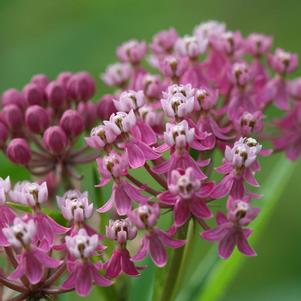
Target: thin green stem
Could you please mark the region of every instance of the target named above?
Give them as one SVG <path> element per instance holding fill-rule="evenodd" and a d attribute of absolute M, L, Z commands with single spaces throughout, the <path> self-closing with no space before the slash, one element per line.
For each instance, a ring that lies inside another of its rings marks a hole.
<path fill-rule="evenodd" d="M 172 300 L 173 293 L 175 288 L 175 286 L 180 269 L 183 255 L 184 255 L 184 247 L 177 249 L 174 250 L 173 257 L 171 263 L 167 272 L 167 276 L 165 281 L 163 290 L 160 297 L 159 301 L 168 301 Z M 188 226 L 186 223 L 182 228 L 178 230 L 176 239 L 183 239 L 185 238 L 187 234 Z"/>

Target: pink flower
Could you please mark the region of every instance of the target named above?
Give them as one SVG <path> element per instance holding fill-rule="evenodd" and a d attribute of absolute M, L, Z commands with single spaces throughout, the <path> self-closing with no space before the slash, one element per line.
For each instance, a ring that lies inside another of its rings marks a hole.
<path fill-rule="evenodd" d="M 177 228 L 185 224 L 191 215 L 199 219 L 206 219 L 211 217 L 212 215 L 206 203 L 206 198 L 210 197 L 210 193 L 214 186 L 213 182 L 202 183 L 200 179 L 196 177 L 194 170 L 190 167 L 183 171 L 173 170 L 171 174 L 171 182 L 168 186 L 169 191 L 161 193 L 158 197 L 161 202 L 169 206 L 174 206 L 173 212 L 174 216 L 174 223 Z"/>
<path fill-rule="evenodd" d="M 252 208 L 249 203 L 241 200 L 233 200 L 228 208 L 228 213 L 226 217 L 222 212 L 218 212 L 216 217 L 217 227 L 214 229 L 208 230 L 201 233 L 201 237 L 207 240 L 212 241 L 218 241 L 219 245 L 219 256 L 224 259 L 227 259 L 232 253 L 235 246 L 237 246 L 240 252 L 248 256 L 255 256 L 256 254 L 254 250 L 250 246 L 247 239 L 251 234 L 252 230 L 248 228 L 245 228 L 251 221 L 255 219 L 259 212 L 259 208 Z"/>
<path fill-rule="evenodd" d="M 147 46 L 145 42 L 139 42 L 136 40 L 130 40 L 130 41 L 123 43 L 117 50 L 117 55 L 120 60 L 121 61 L 127 63 L 138 64 L 142 60 L 145 55 L 147 51 Z"/>
<path fill-rule="evenodd" d="M 257 111 L 253 113 L 245 112 L 244 112 L 238 120 L 235 120 L 235 124 L 236 128 L 240 135 L 241 136 L 249 136 L 254 133 L 259 133 L 262 131 L 263 127 L 263 119 L 264 117 L 261 111 Z"/>
<path fill-rule="evenodd" d="M 96 127 L 95 127 L 91 130 L 90 137 L 86 137 L 85 140 L 86 144 L 91 147 L 94 148 L 98 149 L 102 149 L 106 146 L 111 144 L 116 140 L 117 136 L 111 129 L 111 128 L 105 125 L 100 125 Z"/>
<path fill-rule="evenodd" d="M 7 240 L 7 246 L 11 246 L 21 251 L 17 257 L 18 265 L 14 272 L 10 274 L 8 278 L 12 280 L 18 280 L 24 275 L 27 277 L 31 284 L 36 284 L 40 282 L 44 274 L 44 268 L 57 268 L 61 263 L 61 261 L 52 258 L 48 256 L 46 251 L 32 244 L 32 242 L 38 230 L 33 220 L 26 222 L 23 221 L 19 218 L 15 218 L 12 226 L 7 228 L 3 228 L 3 233 Z"/>
<path fill-rule="evenodd" d="M 167 77 L 171 79 L 177 79 L 181 78 L 189 67 L 189 61 L 187 57 L 167 56 L 160 60 L 159 67 L 161 72 Z"/>
<path fill-rule="evenodd" d="M 154 53 L 159 55 L 169 53 L 172 51 L 175 43 L 178 38 L 177 32 L 174 28 L 170 28 L 170 29 L 162 31 L 156 34 L 153 38 L 152 42 L 151 47 Z"/>
<path fill-rule="evenodd" d="M 163 97 L 161 100 L 161 104 L 164 111 L 167 116 L 172 118 L 179 117 L 183 118 L 192 112 L 194 107 L 194 90 L 189 83 L 188 85 L 182 86 L 184 85 L 173 85 L 169 86 L 167 92 L 163 92 Z"/>
<path fill-rule="evenodd" d="M 145 234 L 142 239 L 140 247 L 137 253 L 133 258 L 134 261 L 139 261 L 145 258 L 147 255 L 149 253 L 154 263 L 159 267 L 164 267 L 167 262 L 167 253 L 164 246 L 167 246 L 175 249 L 183 246 L 186 241 L 182 240 L 177 240 L 173 239 L 170 235 L 155 227 L 155 225 L 160 214 L 160 210 L 158 204 L 153 205 L 144 205 L 139 207 L 133 211 L 129 213 L 129 217 L 134 224 L 140 229 L 145 229 Z"/>
<path fill-rule="evenodd" d="M 129 219 L 125 219 L 121 220 L 109 220 L 109 226 L 106 227 L 106 236 L 111 240 L 116 240 L 118 244 L 118 247 L 114 249 L 111 259 L 106 263 L 106 276 L 111 278 L 115 278 L 119 276 L 122 272 L 130 276 L 138 276 L 139 272 L 132 261 L 128 249 L 127 251 L 126 244 L 127 240 L 131 240 L 135 238 L 137 233 L 137 228 L 131 223 Z"/>
<path fill-rule="evenodd" d="M 258 154 L 265 156 L 269 155 L 272 152 L 268 150 L 262 150 L 262 146 L 253 138 L 241 138 L 237 141 L 236 141 L 233 147 L 226 146 L 224 164 L 216 169 L 219 172 L 225 174 L 224 178 L 216 185 L 211 194 L 212 198 L 221 198 L 229 194 L 234 198 L 240 198 L 244 197 L 246 190 L 245 191 L 244 181 L 255 187 L 260 186 L 254 177 L 255 172 L 259 170 L 260 168 L 257 158 Z"/>
<path fill-rule="evenodd" d="M 120 94 L 118 99 L 114 99 L 113 101 L 115 106 L 118 111 L 126 112 L 130 112 L 132 110 L 136 110 L 142 106 L 143 106 L 145 102 L 144 95 L 143 91 L 139 91 L 127 90 L 129 91 L 125 91 Z"/>
<path fill-rule="evenodd" d="M 294 71 L 297 67 L 298 63 L 298 58 L 297 54 L 287 52 L 282 49 L 278 48 L 277 47 L 274 54 L 270 54 L 268 57 L 268 61 L 272 69 L 277 72 L 281 74 L 290 73 Z"/>
<path fill-rule="evenodd" d="M 104 74 L 101 75 L 101 79 L 105 82 L 106 85 L 111 86 L 123 86 L 127 84 L 132 74 L 132 69 L 130 65 L 126 63 L 116 63 L 108 66 Z"/>
<path fill-rule="evenodd" d="M 66 220 L 77 222 L 84 222 L 85 220 L 90 218 L 93 214 L 93 203 L 89 204 L 88 196 L 88 192 L 81 193 L 78 191 L 74 190 L 70 190 L 65 193 L 63 197 L 57 197 L 57 202 L 62 214 Z"/>
<path fill-rule="evenodd" d="M 120 216 L 128 214 L 127 213 L 131 208 L 132 199 L 142 204 L 145 204 L 149 198 L 142 195 L 141 190 L 121 178 L 127 175 L 128 172 L 127 157 L 125 154 L 121 156 L 115 152 L 111 152 L 110 154 L 106 156 L 102 159 L 101 158 L 97 160 L 99 173 L 103 176 L 99 185 L 100 186 L 104 186 L 110 181 L 111 177 L 114 181 L 112 189 L 112 193 L 110 198 L 105 205 L 98 209 L 97 211 L 102 213 L 108 211 L 114 206 L 117 212 Z"/>
<path fill-rule="evenodd" d="M 190 58 L 191 59 L 196 59 L 200 54 L 205 52 L 207 46 L 207 42 L 204 40 L 198 40 L 196 37 L 192 36 L 187 36 L 187 35 L 182 38 L 178 39 L 175 45 L 175 51 L 178 55 L 182 56 L 186 56 Z"/>
<path fill-rule="evenodd" d="M 113 283 L 107 279 L 99 274 L 98 268 L 97 264 L 93 263 L 90 258 L 95 254 L 97 249 L 103 250 L 103 247 L 98 245 L 98 234 L 89 237 L 85 229 L 80 229 L 78 234 L 72 237 L 68 236 L 65 238 L 68 251 L 74 259 L 74 260 L 68 263 L 68 268 L 69 276 L 64 282 L 61 287 L 64 289 L 68 289 L 75 288 L 75 291 L 81 296 L 86 296 L 90 293 L 93 283 L 94 283 L 100 286 L 109 286 Z"/>
<path fill-rule="evenodd" d="M 257 33 L 251 33 L 246 40 L 246 51 L 251 54 L 255 57 L 258 57 L 267 53 L 270 49 L 272 45 L 272 37 Z"/>

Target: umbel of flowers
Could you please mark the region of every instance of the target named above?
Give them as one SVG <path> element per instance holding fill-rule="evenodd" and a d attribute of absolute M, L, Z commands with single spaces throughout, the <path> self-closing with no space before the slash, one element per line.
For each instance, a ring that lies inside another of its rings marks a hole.
<path fill-rule="evenodd" d="M 297 67 L 297 55 L 278 48 L 272 50 L 272 37 L 256 33 L 243 37 L 239 31 L 230 31 L 221 23 L 210 21 L 197 26 L 191 35 L 179 36 L 174 28 L 157 33 L 149 45 L 145 41 L 130 40 L 117 48 L 118 62 L 108 67 L 101 77 L 107 86 L 112 87 L 112 94 L 104 95 L 97 104 L 91 100 L 95 92 L 95 80 L 86 72 L 73 73 L 63 72 L 52 82 L 44 75 L 37 75 L 20 91 L 11 88 L 3 93 L 0 114 L 0 147 L 12 162 L 24 166 L 35 179 L 19 182 L 12 186 L 9 177 L 0 180 L 0 251 L 7 265 L 0 270 L 0 284 L 11 290 L 0 290 L 14 300 L 50 298 L 74 290 L 81 296 L 87 296 L 94 285 L 105 287 L 124 280 L 123 273 L 129 277 L 138 277 L 141 270 L 148 267 L 139 262 L 149 256 L 159 269 L 168 263 L 168 247 L 172 256 L 196 237 L 186 237 L 188 224 L 198 223 L 201 229 L 199 238 L 217 243 L 219 256 L 224 259 L 230 257 L 235 247 L 246 256 L 257 255 L 248 240 L 252 232 L 250 226 L 259 213 L 259 209 L 253 207 L 253 200 L 261 197 L 254 189 L 259 186 L 255 174 L 260 171 L 259 157 L 271 155 L 272 151 L 284 151 L 289 159 L 297 159 L 301 152 L 301 78 L 293 80 L 287 78 Z M 76 166 L 94 160 L 99 174 L 99 182 L 90 184 L 100 190 L 112 183 L 110 198 L 98 200 L 104 205 L 97 209 L 82 186 Z M 274 121 L 265 113 L 271 105 L 282 111 L 283 117 Z M 172 221 L 168 228 L 161 229 L 159 220 L 169 215 Z M 98 216 L 110 220 L 105 227 L 98 227 Z M 54 203 L 55 192 L 62 186 L 66 189 Z M 214 162 L 213 157 L 217 151 L 223 155 L 222 162 Z M 134 176 L 132 170 L 144 171 L 145 177 Z M 170 300 L 172 292 L 163 291 L 164 301 Z M 265 116 L 274 130 L 266 132 Z M 221 175 L 217 182 L 212 180 L 213 171 Z M 83 146 L 79 146 L 81 136 L 85 137 Z M 269 144 L 270 150 L 262 147 L 263 142 Z M 222 208 L 222 198 L 226 198 L 226 207 Z M 175 270 L 171 262 L 170 269 Z"/>

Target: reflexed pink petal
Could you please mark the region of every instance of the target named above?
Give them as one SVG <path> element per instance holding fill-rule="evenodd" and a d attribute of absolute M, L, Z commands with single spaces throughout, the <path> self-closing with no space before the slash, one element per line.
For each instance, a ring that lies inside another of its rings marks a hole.
<path fill-rule="evenodd" d="M 219 242 L 218 251 L 219 251 L 219 255 L 222 259 L 226 259 L 231 256 L 235 246 L 235 237 L 233 234 L 229 233 Z"/>
<path fill-rule="evenodd" d="M 185 245 L 186 241 L 187 240 L 180 240 L 174 239 L 168 234 L 158 229 L 156 231 L 165 245 L 174 249 L 179 248 Z"/>
<path fill-rule="evenodd" d="M 114 195 L 115 199 L 114 199 L 117 212 L 120 215 L 126 215 L 127 213 L 131 208 L 131 200 L 128 195 L 125 191 L 123 186 L 117 184 L 115 189 L 115 193 Z"/>
<path fill-rule="evenodd" d="M 121 252 L 119 249 L 115 249 L 113 252 L 113 253 L 110 260 L 109 261 L 106 265 L 106 276 L 112 278 L 116 278 L 121 272 Z"/>
<path fill-rule="evenodd" d="M 230 195 L 234 198 L 238 199 L 243 198 L 245 191 L 243 180 L 244 179 L 234 179 L 232 188 L 231 189 Z"/>
<path fill-rule="evenodd" d="M 152 144 L 156 143 L 157 139 L 156 135 L 152 128 L 149 125 L 142 121 L 139 121 L 137 124 L 139 128 L 141 135 L 142 140 L 148 145 L 152 145 Z"/>
<path fill-rule="evenodd" d="M 10 280 L 17 280 L 21 278 L 25 273 L 26 272 L 25 267 L 26 269 L 25 264 L 25 262 L 23 258 L 23 256 L 19 263 L 17 267 L 7 278 Z"/>
<path fill-rule="evenodd" d="M 206 240 L 211 241 L 215 241 L 223 239 L 227 234 L 229 232 L 229 228 L 228 227 L 224 225 L 221 225 L 214 229 L 207 230 L 201 233 L 201 237 L 205 239 Z"/>
<path fill-rule="evenodd" d="M 103 205 L 103 206 L 98 209 L 97 208 L 97 212 L 102 213 L 104 213 L 108 211 L 112 208 L 113 204 L 113 201 L 115 192 L 113 189 L 112 194 L 111 198 Z"/>
<path fill-rule="evenodd" d="M 145 163 L 145 158 L 143 153 L 139 147 L 135 144 L 131 142 L 126 144 L 126 150 L 130 167 L 134 169 L 138 168 L 144 165 Z"/>
<path fill-rule="evenodd" d="M 37 259 L 34 255 L 34 254 L 29 251 L 24 254 L 25 265 L 26 269 L 26 275 L 31 284 L 35 284 L 39 283 L 41 281 L 43 274 L 43 269 L 42 265 Z"/>
<path fill-rule="evenodd" d="M 220 212 L 217 212 L 216 217 L 216 221 L 218 225 L 224 224 L 224 223 L 228 222 L 228 221 L 224 213 Z"/>
<path fill-rule="evenodd" d="M 256 256 L 256 252 L 252 249 L 248 242 L 243 233 L 238 233 L 236 236 L 236 243 L 239 250 L 241 252 L 248 256 Z"/>
<path fill-rule="evenodd" d="M 151 258 L 152 258 L 154 262 L 158 267 L 162 267 L 166 265 L 167 261 L 167 253 L 161 241 L 157 235 L 153 235 L 149 238 L 150 252 Z"/>
<path fill-rule="evenodd" d="M 112 282 L 101 275 L 99 273 L 95 266 L 92 264 L 90 265 L 91 273 L 92 273 L 95 284 L 99 285 L 100 286 L 104 286 L 104 287 L 112 285 Z"/>
<path fill-rule="evenodd" d="M 190 216 L 190 211 L 189 206 L 186 200 L 179 200 L 176 204 L 174 208 L 174 221 L 177 227 L 181 226 L 186 223 Z"/>
<path fill-rule="evenodd" d="M 60 287 L 67 290 L 68 289 L 74 288 L 75 286 L 76 281 L 77 277 L 77 271 L 72 271 L 74 272 L 71 272 L 67 278 L 63 283 Z"/>
<path fill-rule="evenodd" d="M 177 197 L 168 191 L 166 191 L 164 192 L 159 194 L 157 197 L 162 203 L 169 205 L 175 205 L 176 201 L 177 201 Z"/>
<path fill-rule="evenodd" d="M 170 169 L 172 162 L 170 159 L 166 161 L 165 161 L 162 163 L 158 165 L 156 165 L 152 167 L 152 171 L 158 174 L 160 174 L 167 173 Z"/>
<path fill-rule="evenodd" d="M 138 276 L 139 274 L 139 272 L 137 271 L 135 266 L 133 262 L 131 261 L 130 256 L 130 255 L 127 249 L 123 249 L 121 252 L 121 263 L 122 271 L 126 274 L 132 276 Z"/>
<path fill-rule="evenodd" d="M 244 177 L 247 182 L 251 185 L 255 187 L 259 187 L 260 186 L 259 184 L 255 178 L 253 172 L 248 168 L 246 168 L 244 173 Z"/>
<path fill-rule="evenodd" d="M 213 182 L 205 182 L 207 183 L 203 183 L 199 191 L 196 193 L 198 197 L 203 198 L 209 197 L 211 192 L 214 188 L 215 187 L 215 183 Z"/>
<path fill-rule="evenodd" d="M 138 261 L 142 260 L 147 256 L 149 249 L 149 240 L 148 238 L 144 236 L 142 239 L 141 244 L 135 256 L 132 257 L 133 262 L 134 261 Z"/>
<path fill-rule="evenodd" d="M 204 219 L 209 218 L 213 215 L 212 214 L 205 202 L 200 199 L 194 199 L 189 205 L 191 213 L 196 217 L 201 219 L 204 218 Z"/>
<path fill-rule="evenodd" d="M 77 280 L 76 278 L 75 288 L 76 292 L 81 296 L 85 296 L 89 295 L 90 291 L 91 291 L 93 279 L 92 276 L 92 272 L 89 265 L 87 264 L 82 264 L 82 265 L 78 267 Z"/>
<path fill-rule="evenodd" d="M 136 140 L 135 143 L 139 148 L 142 152 L 146 160 L 152 160 L 156 159 L 160 157 L 160 154 L 155 150 L 146 144 L 138 140 Z"/>
<path fill-rule="evenodd" d="M 131 199 L 136 201 L 142 204 L 145 204 L 150 198 L 141 194 L 139 189 L 130 184 L 126 181 L 124 181 L 123 184 L 124 189 L 127 194 Z"/>
<path fill-rule="evenodd" d="M 231 174 L 226 176 L 216 185 L 211 194 L 211 197 L 214 198 L 218 199 L 222 198 L 228 194 L 229 194 L 232 188 L 234 180 L 233 176 Z"/>
<path fill-rule="evenodd" d="M 49 256 L 43 251 L 37 248 L 35 248 L 34 251 L 33 251 L 36 258 L 43 266 L 51 268 L 57 268 L 62 262 L 62 261 L 55 259 Z"/>

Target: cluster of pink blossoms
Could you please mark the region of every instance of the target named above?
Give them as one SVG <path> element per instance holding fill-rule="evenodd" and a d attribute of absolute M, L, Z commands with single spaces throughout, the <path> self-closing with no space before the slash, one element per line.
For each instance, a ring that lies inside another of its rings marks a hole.
<path fill-rule="evenodd" d="M 180 37 L 174 29 L 158 32 L 149 46 L 144 41 L 131 40 L 121 45 L 117 50 L 118 63 L 109 66 L 101 78 L 108 86 L 116 88 L 113 93 L 103 96 L 97 104 L 91 100 L 95 91 L 95 82 L 87 72 L 75 73 L 63 72 L 52 82 L 43 75 L 34 76 L 21 92 L 11 88 L 3 93 L 0 117 L 0 146 L 12 162 L 23 165 L 37 178 L 36 182 L 22 181 L 11 187 L 9 178 L 0 179 L 0 252 L 7 255 L 7 272 L 0 270 L 0 284 L 20 293 L 20 300 L 28 298 L 38 299 L 74 290 L 81 296 L 88 296 L 93 285 L 110 286 L 121 273 L 137 277 L 146 266 L 136 264 L 149 256 L 157 267 L 164 267 L 167 262 L 167 248 L 177 249 L 186 246 L 185 234 L 189 222 L 197 222 L 202 229 L 201 238 L 218 243 L 218 252 L 221 258 L 228 259 L 236 246 L 241 253 L 250 256 L 257 255 L 247 241 L 252 232 L 249 226 L 259 213 L 259 209 L 253 207 L 252 200 L 262 198 L 250 188 L 260 186 L 255 177 L 260 168 L 258 157 L 271 155 L 272 150 L 262 148 L 263 141 L 269 143 L 275 151 L 284 151 L 289 159 L 297 159 L 301 152 L 301 78 L 292 81 L 286 77 L 297 68 L 297 55 L 278 48 L 272 51 L 272 37 L 254 33 L 245 38 L 238 32 L 229 31 L 222 23 L 212 21 L 198 25 L 191 35 Z M 97 190 L 112 182 L 111 195 L 101 208 L 95 209 L 86 192 L 80 192 L 80 176 L 75 169 L 77 164 L 96 160 L 100 179 Z M 57 198 L 57 205 L 65 222 L 63 226 L 46 214 L 56 206 L 52 199 L 62 183 L 72 189 Z M 282 119 L 268 121 L 276 133 L 266 131 L 265 112 L 269 106 L 275 106 L 285 114 Z M 98 232 L 89 220 L 97 221 L 97 216 L 106 214 L 110 217 L 109 224 Z M 161 230 L 158 222 L 162 213 L 173 215 L 169 229 Z M 225 212 L 213 210 L 222 198 L 227 198 Z M 214 156 L 217 151 L 225 155 L 222 161 L 215 169 Z M 144 170 L 145 178 L 139 178 L 132 171 L 137 169 Z M 212 181 L 213 170 L 222 175 L 218 182 Z M 78 147 L 81 135 L 85 135 L 86 146 Z M 41 205 L 48 201 L 51 209 L 44 210 Z M 151 68 L 145 69 L 142 61 L 148 62 Z M 25 209 L 24 216 L 16 212 Z"/>

